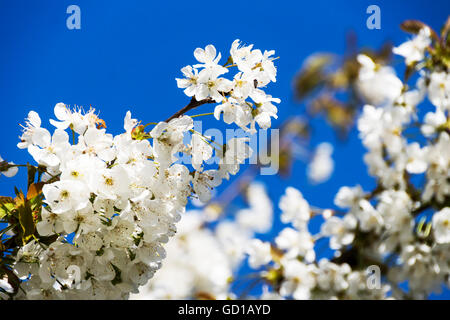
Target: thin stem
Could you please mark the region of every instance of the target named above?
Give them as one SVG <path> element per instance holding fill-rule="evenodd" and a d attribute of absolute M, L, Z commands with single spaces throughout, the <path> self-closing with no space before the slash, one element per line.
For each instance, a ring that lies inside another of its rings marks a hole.
<path fill-rule="evenodd" d="M 206 113 L 189 116 L 192 118 L 204 116 L 214 115 L 213 111 L 212 113 Z"/>
<path fill-rule="evenodd" d="M 9 167 L 27 167 L 32 165 L 15 164 L 8 164 Z M 35 167 L 36 169 L 39 167 L 32 166 Z"/>

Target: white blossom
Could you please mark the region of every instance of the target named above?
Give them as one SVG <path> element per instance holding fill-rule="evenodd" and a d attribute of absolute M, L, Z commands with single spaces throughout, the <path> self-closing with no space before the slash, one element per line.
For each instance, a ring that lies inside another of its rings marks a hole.
<path fill-rule="evenodd" d="M 361 66 L 356 84 L 357 89 L 359 93 L 365 100 L 368 104 L 372 104 L 377 106 L 393 102 L 400 96 L 403 85 L 402 81 L 397 77 L 393 68 L 386 66 L 382 66 L 376 65 L 372 59 L 366 55 L 360 54 L 357 59 Z"/>
<path fill-rule="evenodd" d="M 251 267 L 256 269 L 262 265 L 269 263 L 271 260 L 271 252 L 270 243 L 264 242 L 258 239 L 253 239 L 249 244 L 248 249 L 247 247 L 247 252 L 249 256 L 249 264 Z"/>
<path fill-rule="evenodd" d="M 450 243 L 450 208 L 447 207 L 438 212 L 434 214 L 432 219 L 433 233 L 436 242 L 440 244 L 445 243 Z"/>
<path fill-rule="evenodd" d="M 427 27 L 423 27 L 419 32 L 412 40 L 408 41 L 393 49 L 394 53 L 405 57 L 406 63 L 408 66 L 415 62 L 418 62 L 424 59 L 425 50 L 431 43 L 431 30 Z"/>
<path fill-rule="evenodd" d="M 428 96 L 430 101 L 438 108 L 442 110 L 446 110 L 450 111 L 450 75 L 445 72 L 433 72 L 430 76 L 430 82 L 428 88 Z"/>
<path fill-rule="evenodd" d="M 342 219 L 335 217 L 331 217 L 324 222 L 321 227 L 321 231 L 322 235 L 330 237 L 330 249 L 339 249 L 343 247 L 352 243 L 355 237 L 354 232 L 355 227 L 356 229 L 356 219 L 351 215 L 347 215 Z"/>
<path fill-rule="evenodd" d="M 305 228 L 307 223 L 311 216 L 311 211 L 310 207 L 308 203 L 303 197 L 300 191 L 292 187 L 288 187 L 280 200 L 279 206 L 282 211 L 281 220 L 285 223 L 291 222 L 295 226 L 300 229 Z"/>

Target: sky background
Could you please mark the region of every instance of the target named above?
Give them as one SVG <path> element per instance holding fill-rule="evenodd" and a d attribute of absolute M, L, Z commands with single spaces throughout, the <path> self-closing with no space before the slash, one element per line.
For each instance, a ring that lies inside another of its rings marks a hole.
<path fill-rule="evenodd" d="M 29 110 L 37 111 L 49 129 L 48 119 L 53 117 L 53 107 L 58 101 L 87 108 L 91 105 L 101 112 L 100 117 L 106 121 L 109 133 L 122 133 L 123 118 L 127 110 L 131 110 L 134 118 L 142 119 L 144 123 L 163 120 L 188 103 L 189 99 L 176 85 L 175 78 L 181 76 L 180 67 L 194 63 L 193 50 L 213 43 L 226 59 L 232 41 L 237 39 L 263 50 L 276 50 L 278 72 L 277 82 L 269 86 L 265 92 L 282 99 L 279 109 L 279 119 L 272 124 L 275 128 L 289 116 L 302 113 L 304 106 L 294 103 L 292 85 L 293 78 L 307 56 L 315 52 L 326 51 L 341 54 L 345 51 L 345 35 L 352 30 L 356 32 L 359 46 L 379 47 L 386 39 L 398 45 L 409 36 L 400 30 L 399 24 L 406 19 L 420 19 L 438 31 L 450 12 L 450 1 L 439 0 L 379 1 L 354 0 L 350 1 L 244 1 L 129 1 L 73 0 L 44 1 L 0 0 L 0 108 L 3 122 L 0 126 L 0 155 L 7 160 L 22 164 L 32 160 L 27 152 L 16 147 L 20 133 L 19 123 L 23 123 Z M 328 182 L 314 186 L 309 185 L 305 175 L 305 165 L 299 162 L 295 164 L 291 178 L 282 179 L 277 176 L 267 176 L 257 179 L 270 185 L 269 196 L 277 203 L 286 186 L 299 188 L 311 204 L 321 207 L 332 207 L 334 196 L 340 186 L 360 184 L 368 191 L 375 183 L 367 176 L 362 157 L 364 150 L 355 132 L 351 133 L 349 140 L 344 143 L 338 141 L 331 130 L 322 121 L 316 121 L 313 145 L 326 141 L 334 145 L 335 172 Z M 81 8 L 81 30 L 69 30 L 66 26 L 66 8 L 73 3 Z M 369 30 L 366 26 L 366 8 L 374 3 L 381 8 L 381 30 Z M 12 181 L 23 187 L 24 169 L 13 181 L 0 177 L 0 195 L 12 194 Z M 203 127 L 226 128 L 214 119 L 204 121 Z M 207 105 L 193 113 L 211 112 L 213 107 Z M 450 298 L 447 290 L 441 298 Z"/>

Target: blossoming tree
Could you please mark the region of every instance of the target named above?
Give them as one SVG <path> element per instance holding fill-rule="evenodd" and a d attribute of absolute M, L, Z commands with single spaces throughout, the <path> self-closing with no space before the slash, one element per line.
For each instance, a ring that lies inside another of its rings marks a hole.
<path fill-rule="evenodd" d="M 42 128 L 39 116 L 31 111 L 18 147 L 28 149 L 38 165 L 17 165 L 1 159 L 0 172 L 11 177 L 23 166 L 28 170 L 28 191 L 24 193 L 16 189 L 16 198 L 1 197 L 0 214 L 3 221 L 0 294 L 2 298 L 36 299 L 49 298 L 219 299 L 248 297 L 264 299 L 422 299 L 450 284 L 450 35 L 450 19 L 438 33 L 419 21 L 406 21 L 401 27 L 414 35 L 411 39 L 392 49 L 385 47 L 378 52 L 364 51 L 349 55 L 337 68 L 329 55 L 316 55 L 308 59 L 295 81 L 295 91 L 300 98 L 315 96 L 308 105 L 308 116 L 323 114 L 343 138 L 355 123 L 366 152 L 363 159 L 376 183 L 374 190 L 365 190 L 359 185 L 341 187 L 333 200 L 337 209 L 319 208 L 309 203 L 298 188 L 288 186 L 278 204 L 283 229 L 271 241 L 261 241 L 258 235 L 271 231 L 275 207 L 262 184 L 253 182 L 254 175 L 241 174 L 248 206 L 227 217 L 227 206 L 239 192 L 240 185 L 232 184 L 218 198 L 212 199 L 211 190 L 236 173 L 251 151 L 245 138 L 235 138 L 222 145 L 194 130 L 192 117 L 184 114 L 204 104 L 216 104 L 213 116 L 229 124 L 234 124 L 253 135 L 257 127 L 269 128 L 278 111 L 274 104 L 280 102 L 261 89 L 275 80 L 274 51 L 262 52 L 234 41 L 226 64 L 219 65 L 220 56 L 212 45 L 194 52 L 198 64 L 181 69 L 184 77 L 176 82 L 191 99 L 190 103 L 164 122 L 141 124 L 127 113 L 124 122 L 125 133 L 114 137 L 106 133 L 104 123 L 92 111 L 69 110 L 63 103 L 55 106 L 54 134 Z M 287 171 L 295 148 L 292 137 L 306 137 L 308 124 L 294 118 L 282 124 L 278 159 L 282 173 Z M 309 157 L 308 175 L 314 183 L 327 179 L 333 169 L 330 144 L 322 144 Z M 390 52 L 405 59 L 405 73 L 401 80 L 389 63 Z M 189 196 L 208 204 L 200 210 L 184 212 Z M 317 250 L 318 242 L 326 243 L 333 255 L 323 258 Z M 178 162 L 177 152 L 191 157 L 191 167 Z M 238 268 L 246 260 L 253 272 L 242 275 Z M 214 154 L 219 159 L 217 168 L 205 168 Z M 322 220 L 319 232 L 311 232 L 311 223 Z M 252 285 L 263 284 L 261 293 L 251 294 Z M 239 70 L 233 78 L 222 77 L 235 67 Z M 347 102 L 335 96 L 336 91 L 346 93 Z"/>

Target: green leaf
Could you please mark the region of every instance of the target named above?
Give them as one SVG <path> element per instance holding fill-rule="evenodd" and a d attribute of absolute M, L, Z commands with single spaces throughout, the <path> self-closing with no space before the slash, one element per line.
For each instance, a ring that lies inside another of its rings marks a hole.
<path fill-rule="evenodd" d="M 20 198 L 21 196 L 23 199 L 23 193 L 18 189 L 16 188 L 18 187 L 14 187 L 14 189 L 16 196 Z"/>

